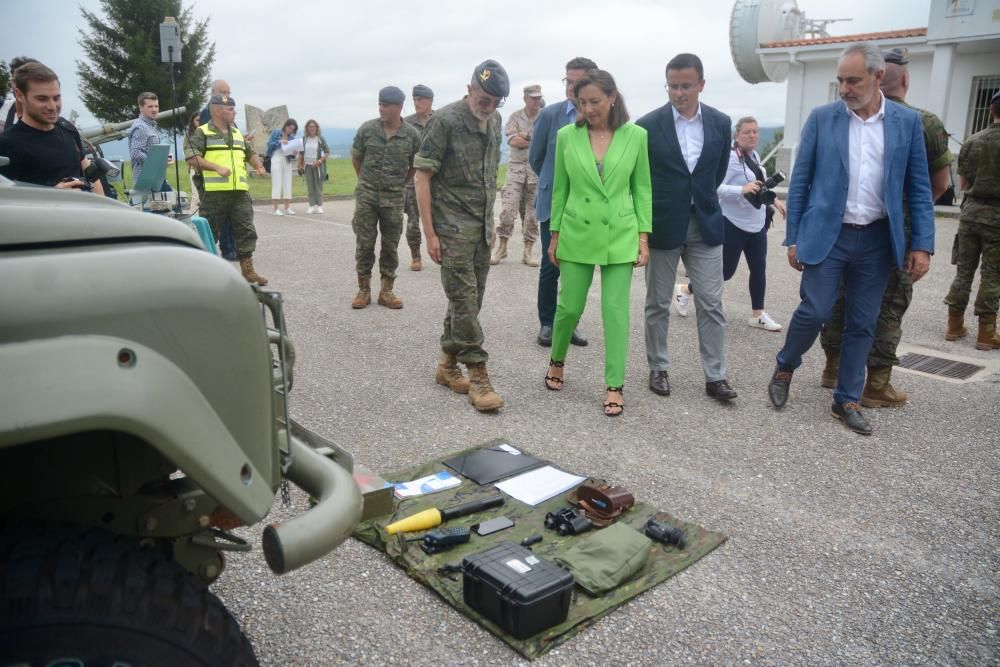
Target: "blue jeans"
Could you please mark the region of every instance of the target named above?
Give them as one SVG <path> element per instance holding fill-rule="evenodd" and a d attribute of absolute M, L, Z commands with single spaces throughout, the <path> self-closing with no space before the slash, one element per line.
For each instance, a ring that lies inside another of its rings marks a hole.
<path fill-rule="evenodd" d="M 539 273 L 537 304 L 539 321 L 542 326 L 553 326 L 558 294 L 558 283 L 560 272 L 558 267 L 549 261 L 548 252 L 551 236 L 549 220 L 540 221 L 541 259 Z"/>
<path fill-rule="evenodd" d="M 858 403 L 864 385 L 866 362 L 873 340 L 875 326 L 888 277 L 895 264 L 891 246 L 888 220 L 881 220 L 859 229 L 843 226 L 833 248 L 822 262 L 804 267 L 800 287 L 801 302 L 788 325 L 785 343 L 776 358 L 778 367 L 784 370 L 794 370 L 802 363 L 802 357 L 815 341 L 822 327 L 831 317 L 842 280 L 845 287 L 845 305 L 843 339 L 838 381 L 833 397 L 836 403 Z"/>

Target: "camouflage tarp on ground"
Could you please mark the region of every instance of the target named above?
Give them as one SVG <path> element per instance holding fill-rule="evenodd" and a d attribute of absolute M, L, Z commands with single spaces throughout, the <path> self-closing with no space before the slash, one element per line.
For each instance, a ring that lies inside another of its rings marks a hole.
<path fill-rule="evenodd" d="M 419 537 L 421 533 L 387 535 L 382 527 L 394 521 L 431 507 L 443 508 L 500 493 L 491 485 L 480 486 L 465 478 L 459 486 L 442 492 L 398 502 L 395 514 L 375 518 L 358 526 L 354 533 L 355 537 L 384 552 L 412 578 L 432 589 L 451 605 L 499 637 L 526 658 L 533 659 L 573 637 L 598 619 L 634 597 L 671 577 L 706 555 L 727 540 L 724 535 L 678 519 L 639 502 L 620 519 L 641 532 L 646 521 L 652 516 L 683 529 L 687 539 L 687 547 L 682 551 L 654 543 L 644 570 L 627 583 L 599 597 L 592 597 L 575 586 L 567 620 L 525 640 L 517 640 L 464 604 L 461 573 L 446 575 L 438 574 L 437 569 L 446 564 L 460 564 L 465 556 L 483 551 L 502 541 L 519 542 L 530 534 L 541 533 L 545 539 L 531 548 L 535 553 L 553 562 L 581 537 L 561 537 L 554 531 L 543 528 L 546 513 L 568 506 L 565 493 L 532 508 L 505 495 L 505 505 L 482 513 L 456 519 L 447 523 L 448 527 L 463 526 L 467 527 L 496 516 L 508 516 L 514 520 L 515 527 L 484 537 L 473 534 L 471 541 L 439 554 L 426 555 L 420 547 L 420 541 L 406 542 L 406 538 Z M 441 461 L 477 449 L 472 448 L 444 457 L 440 460 L 383 476 L 390 482 L 409 481 L 447 469 Z M 507 441 L 497 440 L 481 446 L 488 447 Z"/>

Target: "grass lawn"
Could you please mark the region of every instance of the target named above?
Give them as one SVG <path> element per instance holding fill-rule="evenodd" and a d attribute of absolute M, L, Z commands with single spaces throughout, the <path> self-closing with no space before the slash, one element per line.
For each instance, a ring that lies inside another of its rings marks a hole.
<path fill-rule="evenodd" d="M 323 195 L 351 195 L 354 191 L 357 179 L 350 159 L 341 158 L 327 160 L 328 180 L 324 183 Z M 269 200 L 271 196 L 271 180 L 269 176 L 259 177 L 248 168 L 251 197 L 255 200 Z M 180 164 L 182 185 L 179 189 L 176 182 L 174 165 L 170 165 L 167 170 L 167 179 L 172 188 L 188 192 L 192 189 L 185 165 Z M 307 196 L 307 188 L 304 177 L 293 173 L 292 182 L 293 196 Z M 132 183 L 130 162 L 125 162 L 123 166 L 122 177 L 130 187 Z M 501 163 L 498 174 L 498 188 L 502 187 L 505 178 L 507 166 Z M 119 198 L 124 200 L 124 194 L 120 192 Z M 116 183 L 115 187 L 121 191 L 120 184 Z"/>

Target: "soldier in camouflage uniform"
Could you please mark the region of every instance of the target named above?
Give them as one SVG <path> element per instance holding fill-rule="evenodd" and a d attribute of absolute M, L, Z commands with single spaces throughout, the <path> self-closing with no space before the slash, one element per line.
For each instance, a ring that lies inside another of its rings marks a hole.
<path fill-rule="evenodd" d="M 908 271 L 895 269 L 890 274 L 880 309 L 872 346 L 867 359 L 868 374 L 860 401 L 867 408 L 903 406 L 908 397 L 905 391 L 894 387 L 890 382 L 892 367 L 899 364 L 896 350 L 901 338 L 901 321 L 912 300 L 913 281 Z M 895 48 L 885 53 L 885 74 L 880 88 L 887 99 L 915 110 L 919 113 L 923 129 L 933 200 L 937 200 L 948 187 L 950 180 L 950 167 L 953 157 L 948 148 L 948 136 L 942 122 L 935 114 L 907 105 L 904 100 L 909 86 L 908 55 L 906 48 Z M 821 344 L 826 354 L 826 365 L 822 373 L 821 386 L 834 389 L 837 382 L 844 317 L 844 299 L 842 291 L 830 321 L 825 325 L 821 337 Z M 909 208 L 904 200 L 904 226 L 908 244 L 910 232 Z"/>
<path fill-rule="evenodd" d="M 949 307 L 949 314 L 946 340 L 956 340 L 966 335 L 964 315 L 977 265 L 981 262 L 980 285 L 974 308 L 975 313 L 979 318 L 979 327 L 975 348 L 982 350 L 1000 349 L 1000 339 L 996 327 L 998 307 L 1000 303 L 1000 91 L 991 98 L 992 125 L 967 139 L 960 150 L 958 168 L 964 196 L 953 261 L 956 265 L 956 276 L 944 301 Z"/>
<path fill-rule="evenodd" d="M 407 181 L 404 200 L 404 209 L 407 218 L 406 231 L 406 239 L 411 252 L 411 260 L 410 271 L 422 271 L 420 222 L 413 180 Z M 415 113 L 403 119 L 418 131 L 422 140 L 426 132 L 427 125 L 433 113 L 433 91 L 427 85 L 417 84 L 412 90 Z"/>
<path fill-rule="evenodd" d="M 519 211 L 522 217 L 523 245 L 522 263 L 536 268 L 540 262 L 531 258 L 532 245 L 538 240 L 539 228 L 535 212 L 535 199 L 538 179 L 529 164 L 528 157 L 532 128 L 542 104 L 542 91 L 540 85 L 530 85 L 523 88 L 525 107 L 511 115 L 505 127 L 505 132 L 510 149 L 510 154 L 505 184 L 501 192 L 502 209 L 497 234 L 498 244 L 491 258 L 491 265 L 499 264 L 507 255 L 507 245 L 512 233 Z"/>
<path fill-rule="evenodd" d="M 224 225 L 231 225 L 235 240 L 237 257 L 243 277 L 249 282 L 267 286 L 268 279 L 255 271 L 252 258 L 256 245 L 257 236 L 253 222 L 254 213 L 247 180 L 246 163 L 252 164 L 260 177 L 266 174 L 259 157 L 235 125 L 235 100 L 227 95 L 214 95 L 209 102 L 211 120 L 197 129 L 189 138 L 185 154 L 187 163 L 202 174 L 205 184 L 199 212 L 208 220 L 217 243 Z"/>
<path fill-rule="evenodd" d="M 401 113 L 405 95 L 398 87 L 390 86 L 379 91 L 379 118 L 365 122 L 358 130 L 352 146 L 352 162 L 359 181 L 355 192 L 356 206 L 352 224 L 356 239 L 356 266 L 359 290 L 352 302 L 352 309 L 364 309 L 371 301 L 370 282 L 375 260 L 375 247 L 380 230 L 382 238 L 379 259 L 381 282 L 378 303 L 391 309 L 401 309 L 404 303 L 392 292 L 398 266 L 398 245 L 403 229 L 404 184 L 413 177 L 413 159 L 420 145 L 420 134 L 414 127 L 402 120 Z"/>
<path fill-rule="evenodd" d="M 441 266 L 441 278 L 448 304 L 441 341 L 442 355 L 436 370 L 435 380 L 458 393 L 467 393 L 469 402 L 479 411 L 491 411 L 503 407 L 503 400 L 492 387 L 486 367 L 488 356 L 483 347 L 484 338 L 478 315 L 482 306 L 489 266 L 489 249 L 493 234 L 493 213 L 500 153 L 501 119 L 497 111 L 509 93 L 509 80 L 503 67 L 495 60 L 487 60 L 474 69 L 467 96 L 440 109 L 432 117 L 414 164 L 416 168 L 416 194 L 424 234 L 430 258 Z M 456 363 L 464 363 L 470 373 L 467 380 Z"/>

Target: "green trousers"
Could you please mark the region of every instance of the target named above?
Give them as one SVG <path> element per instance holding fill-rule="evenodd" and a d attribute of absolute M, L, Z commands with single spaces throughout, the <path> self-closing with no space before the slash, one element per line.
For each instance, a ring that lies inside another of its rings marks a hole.
<path fill-rule="evenodd" d="M 633 263 L 601 265 L 601 304 L 605 343 L 605 384 L 610 387 L 623 386 L 629 337 L 630 303 L 630 292 L 633 270 Z M 572 334 L 582 316 L 593 277 L 594 265 L 576 263 L 562 260 L 559 264 L 560 276 L 560 288 L 553 326 L 552 349 L 551 359 L 562 362 L 566 357 Z"/>

